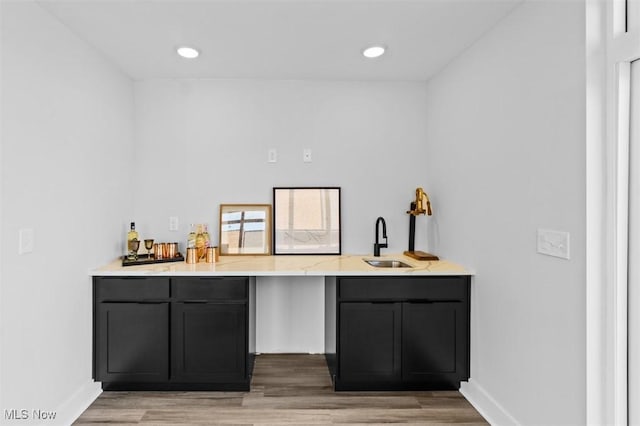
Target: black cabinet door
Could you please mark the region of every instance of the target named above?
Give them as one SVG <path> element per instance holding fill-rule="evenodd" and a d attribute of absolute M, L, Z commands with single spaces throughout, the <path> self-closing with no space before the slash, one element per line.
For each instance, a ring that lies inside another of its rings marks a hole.
<path fill-rule="evenodd" d="M 179 382 L 224 383 L 241 381 L 247 377 L 247 336 L 246 305 L 241 303 L 189 303 L 177 302 L 173 304 L 172 331 L 172 381 Z"/>
<path fill-rule="evenodd" d="M 442 385 L 443 388 L 459 388 L 459 382 L 468 378 L 468 322 L 466 310 L 462 302 L 433 302 L 431 303 L 404 303 L 402 308 L 403 324 L 402 360 L 403 370 L 402 375 L 404 381 L 425 382 Z"/>
<path fill-rule="evenodd" d="M 339 369 L 338 374 L 341 381 L 363 383 L 396 381 L 400 379 L 401 367 L 401 303 L 348 303 L 340 303 L 339 312 Z"/>
<path fill-rule="evenodd" d="M 162 382 L 168 380 L 169 370 L 169 344 L 167 331 L 169 324 L 169 303 L 97 303 L 96 328 L 97 332 L 96 347 L 96 380 L 106 382 Z"/>

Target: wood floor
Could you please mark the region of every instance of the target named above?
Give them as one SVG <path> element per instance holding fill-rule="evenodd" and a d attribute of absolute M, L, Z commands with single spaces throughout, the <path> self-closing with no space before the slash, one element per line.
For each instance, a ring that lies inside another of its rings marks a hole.
<path fill-rule="evenodd" d="M 260 355 L 256 359 L 251 392 L 104 392 L 82 415 L 74 425 L 111 424 L 162 425 L 280 425 L 395 424 L 430 425 L 441 424 L 488 425 L 481 415 L 456 391 L 428 392 L 334 392 L 323 355 Z"/>

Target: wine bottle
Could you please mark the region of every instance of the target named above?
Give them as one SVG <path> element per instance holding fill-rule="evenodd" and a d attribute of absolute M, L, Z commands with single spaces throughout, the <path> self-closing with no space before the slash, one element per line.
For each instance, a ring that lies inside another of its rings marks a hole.
<path fill-rule="evenodd" d="M 205 248 L 207 248 L 211 247 L 210 236 L 208 232 L 208 225 L 206 224 L 204 224 L 204 229 L 203 234 L 205 241 Z"/>
<path fill-rule="evenodd" d="M 131 222 L 130 225 L 130 230 L 127 234 L 127 241 L 138 239 L 138 233 L 135 229 L 135 222 Z"/>
<path fill-rule="evenodd" d="M 138 249 L 134 250 L 132 245 L 130 242 L 134 240 L 138 240 L 139 235 L 137 231 L 135 229 L 135 222 L 131 222 L 130 225 L 130 229 L 127 234 L 127 247 L 129 259 L 135 259 L 137 256 L 137 250 Z"/>
<path fill-rule="evenodd" d="M 195 225 L 191 223 L 190 228 L 190 232 L 188 236 L 187 247 L 188 248 L 195 248 L 196 246 L 196 238 Z"/>
<path fill-rule="evenodd" d="M 197 255 L 198 261 L 205 258 L 206 252 L 205 239 L 203 231 L 203 225 L 199 224 L 197 227 L 196 240 L 195 244 Z"/>

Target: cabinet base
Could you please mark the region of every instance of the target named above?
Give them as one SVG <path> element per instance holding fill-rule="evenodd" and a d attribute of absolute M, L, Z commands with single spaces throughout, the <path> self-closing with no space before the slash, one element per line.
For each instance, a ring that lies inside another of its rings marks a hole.
<path fill-rule="evenodd" d="M 250 379 L 249 381 L 236 383 L 138 383 L 102 382 L 102 389 L 105 391 L 231 391 L 248 392 L 250 389 Z"/>
<path fill-rule="evenodd" d="M 255 363 L 255 353 L 249 353 L 247 359 L 247 372 L 248 378 L 231 382 L 200 383 L 178 382 L 103 382 L 101 384 L 103 391 L 230 391 L 249 392 Z"/>
<path fill-rule="evenodd" d="M 400 383 L 384 382 L 361 382 L 363 383 L 349 382 L 345 383 L 335 379 L 334 384 L 334 391 L 412 391 L 459 390 L 460 386 L 460 382 L 450 383 L 452 382 L 417 382 L 413 383 L 405 382 Z"/>

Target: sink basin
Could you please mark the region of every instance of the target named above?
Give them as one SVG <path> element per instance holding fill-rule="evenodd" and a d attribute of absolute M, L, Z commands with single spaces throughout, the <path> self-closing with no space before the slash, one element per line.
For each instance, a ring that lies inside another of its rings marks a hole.
<path fill-rule="evenodd" d="M 386 259 L 382 260 L 372 259 L 362 259 L 367 263 L 372 266 L 380 268 L 411 268 L 412 266 L 408 264 L 398 260 L 392 260 Z"/>

